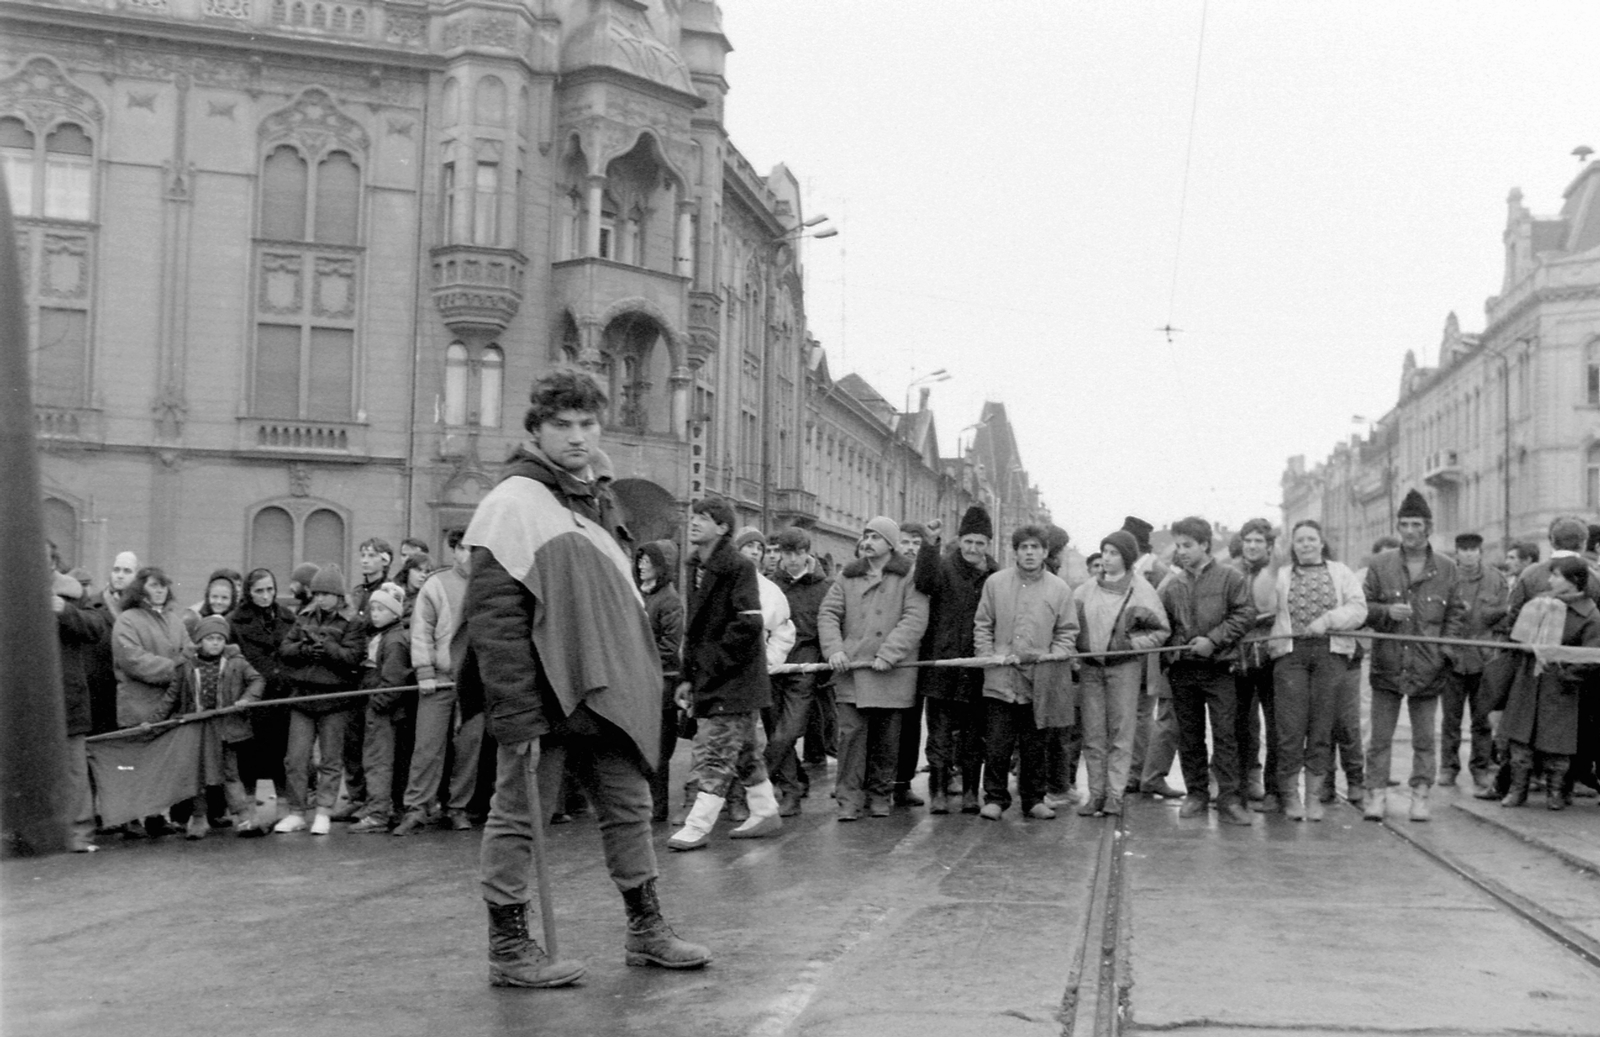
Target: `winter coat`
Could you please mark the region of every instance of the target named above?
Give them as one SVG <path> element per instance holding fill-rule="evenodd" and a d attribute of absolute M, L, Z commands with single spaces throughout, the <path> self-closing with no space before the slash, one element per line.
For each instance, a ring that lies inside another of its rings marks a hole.
<path fill-rule="evenodd" d="M 785 661 L 796 640 L 796 634 L 787 598 L 779 585 L 758 572 L 757 579 L 764 629 L 764 652 L 768 667 L 779 665 Z"/>
<path fill-rule="evenodd" d="M 84 671 L 89 690 L 93 733 L 104 733 L 117 728 L 117 677 L 113 658 L 112 633 L 117 616 L 122 612 L 119 596 L 109 588 L 82 601 L 82 607 L 100 617 L 103 632 L 96 643 L 87 647 L 84 656 Z"/>
<path fill-rule="evenodd" d="M 774 580 L 785 595 L 790 607 L 790 616 L 795 628 L 796 636 L 794 645 L 785 661 L 792 663 L 812 663 L 822 660 L 818 624 L 821 605 L 832 585 L 832 581 L 821 573 L 815 558 L 811 558 L 805 571 L 798 577 L 792 576 L 780 566 Z"/>
<path fill-rule="evenodd" d="M 853 662 L 869 662 L 879 658 L 890 665 L 917 660 L 928 620 L 928 598 L 914 587 L 911 562 L 893 552 L 880 572 L 874 573 L 865 559 L 858 559 L 845 566 L 825 597 L 819 612 L 818 633 L 824 661 L 841 651 Z M 860 708 L 907 708 L 914 703 L 918 673 L 913 667 L 879 672 L 864 668 L 833 674 L 836 701 L 853 704 Z"/>
<path fill-rule="evenodd" d="M 368 629 L 369 642 L 364 653 L 360 686 L 365 689 L 382 689 L 406 687 L 415 683 L 414 673 L 411 663 L 411 637 L 399 619 L 379 631 Z M 378 713 L 392 713 L 405 702 L 414 701 L 417 692 L 380 691 L 366 699 L 367 707 Z M 375 652 L 370 642 L 375 638 L 377 643 Z"/>
<path fill-rule="evenodd" d="M 409 626 L 410 663 L 418 681 L 430 679 L 449 680 L 453 673 L 451 645 L 461 619 L 469 572 L 466 567 L 452 567 L 429 576 L 416 596 Z"/>
<path fill-rule="evenodd" d="M 288 692 L 282 681 L 283 663 L 278 653 L 286 636 L 295 624 L 294 611 L 276 600 L 264 609 L 247 600 L 228 615 L 233 639 L 244 658 L 265 680 L 265 688 L 262 697 L 270 700 L 284 697 Z"/>
<path fill-rule="evenodd" d="M 685 618 L 682 679 L 692 684 L 693 714 L 697 717 L 752 712 L 772 705 L 765 644 L 765 630 L 758 578 L 754 564 L 734 549 L 729 538 L 718 540 L 709 557 L 697 565 L 691 561 Z"/>
<path fill-rule="evenodd" d="M 929 599 L 929 620 L 920 651 L 924 659 L 953 659 L 974 657 L 974 619 L 983 585 L 997 567 L 993 559 L 986 557 L 982 566 L 973 566 L 962 558 L 957 545 L 941 554 L 938 543 L 929 540 L 919 550 L 914 573 L 915 588 Z M 973 702 L 982 696 L 983 670 L 974 668 L 929 668 L 918 671 L 918 691 L 925 696 L 942 700 Z"/>
<path fill-rule="evenodd" d="M 641 589 L 647 617 L 665 678 L 664 707 L 672 706 L 674 687 L 680 676 L 684 621 L 684 603 L 675 583 L 678 570 L 678 550 L 670 541 L 654 541 L 659 570 L 649 591 Z M 638 561 L 650 545 L 644 545 L 634 553 L 634 565 L 637 572 Z"/>
<path fill-rule="evenodd" d="M 71 600 L 63 599 L 62 610 L 56 614 L 67 736 L 89 735 L 93 730 L 90 673 L 90 659 L 109 633 L 110 621 L 103 611 L 84 607 Z"/>
<path fill-rule="evenodd" d="M 1389 549 L 1372 558 L 1364 583 L 1368 625 L 1376 632 L 1459 638 L 1464 614 L 1463 604 L 1457 595 L 1454 561 L 1436 553 L 1429 546 L 1420 578 L 1412 580 L 1401 548 Z M 1441 694 L 1447 677 L 1447 652 L 1442 645 L 1374 638 L 1369 677 L 1372 688 L 1409 696 L 1430 697 Z M 1400 603 L 1411 604 L 1413 612 L 1409 619 L 1401 623 L 1389 618 L 1388 606 Z"/>
<path fill-rule="evenodd" d="M 1475 576 L 1469 576 L 1458 564 L 1457 569 L 1457 594 L 1465 608 L 1461 636 L 1468 640 L 1499 640 L 1493 633 L 1507 613 L 1508 587 L 1501 574 L 1487 567 L 1481 567 Z M 1458 647 L 1454 649 L 1453 666 L 1457 673 L 1476 674 L 1482 672 L 1488 655 L 1497 654 L 1493 649 Z"/>
<path fill-rule="evenodd" d="M 250 664 L 237 645 L 226 645 L 221 656 L 216 709 L 262 700 L 266 681 L 262 674 Z M 202 711 L 200 667 L 196 650 L 190 649 L 185 654 L 176 683 L 179 689 L 178 715 Z M 249 740 L 253 735 L 250 711 L 226 715 L 220 720 L 223 742 L 235 743 Z"/>
<path fill-rule="evenodd" d="M 1591 685 L 1596 666 L 1583 664 L 1548 664 L 1542 673 L 1535 674 L 1535 662 L 1531 653 L 1519 653 L 1521 658 L 1496 735 L 1529 746 L 1540 753 L 1576 754 L 1580 694 L 1597 694 Z M 1600 648 L 1600 609 L 1587 597 L 1568 603 L 1561 645 Z"/>
<path fill-rule="evenodd" d="M 1361 583 L 1349 567 L 1335 561 L 1327 561 L 1326 566 L 1337 597 L 1337 605 L 1327 613 L 1329 632 L 1356 630 L 1366 624 L 1368 615 L 1366 600 Z M 1295 566 L 1290 564 L 1279 568 L 1275 583 L 1272 633 L 1276 638 L 1268 643 L 1271 656 L 1276 659 L 1292 653 L 1296 643 L 1290 636 L 1293 626 L 1289 600 Z M 1352 658 L 1357 650 L 1356 638 L 1349 636 L 1329 636 L 1329 652 Z"/>
<path fill-rule="evenodd" d="M 471 572 L 452 651 L 458 694 L 465 714 L 484 708 L 492 736 L 504 746 L 539 738 L 581 706 L 626 732 L 647 764 L 653 767 L 659 754 L 662 672 L 653 637 L 632 573 L 627 530 L 617 522 L 608 461 L 597 452 L 587 481 L 559 467 L 530 444 L 513 453 L 502 479 L 477 506 L 463 542 L 472 550 Z"/>
<path fill-rule="evenodd" d="M 1578 557 L 1574 551 L 1556 551 L 1549 559 L 1527 566 L 1510 585 L 1506 606 L 1507 610 L 1498 627 L 1500 633 L 1509 634 L 1526 602 L 1548 592 L 1550 588 L 1550 574 L 1555 560 L 1560 557 L 1570 556 Z M 1586 588 L 1587 597 L 1600 604 L 1600 572 L 1590 565 L 1590 576 Z"/>
<path fill-rule="evenodd" d="M 1280 567 L 1276 567 L 1265 559 L 1259 563 L 1251 563 L 1241 557 L 1233 563 L 1249 580 L 1252 602 L 1255 608 L 1256 618 L 1239 645 L 1238 670 L 1246 672 L 1260 669 L 1273 661 L 1271 642 L 1254 638 L 1264 638 L 1271 633 L 1277 617 L 1277 581 Z"/>
<path fill-rule="evenodd" d="M 347 597 L 346 606 L 350 615 L 364 626 L 370 622 L 370 599 L 372 594 L 390 580 L 387 574 L 378 574 L 353 584 Z"/>
<path fill-rule="evenodd" d="M 313 604 L 302 609 L 279 649 L 279 656 L 284 665 L 281 675 L 290 690 L 291 699 L 357 688 L 365 644 L 359 621 L 337 610 L 321 611 Z M 359 708 L 364 704 L 358 698 L 354 697 L 297 707 L 303 712 L 322 714 Z"/>
<path fill-rule="evenodd" d="M 1079 654 L 1088 657 L 1102 652 L 1156 648 L 1163 645 L 1171 633 L 1165 610 L 1154 588 L 1138 573 L 1129 573 L 1127 586 L 1120 590 L 1109 588 L 1093 578 L 1078 586 L 1073 593 L 1078 622 L 1076 649 Z M 1085 657 L 1084 662 L 1108 664 L 1142 660 L 1134 655 L 1100 660 Z"/>
<path fill-rule="evenodd" d="M 123 728 L 161 721 L 173 715 L 178 699 L 178 692 L 174 681 L 183 650 L 190 643 L 178 610 L 170 604 L 159 610 L 147 606 L 125 609 L 118 617 L 113 628 L 113 655 L 118 684 L 118 725 Z"/>
<path fill-rule="evenodd" d="M 1063 579 L 1042 570 L 1032 577 L 1013 567 L 995 573 L 984 582 L 974 620 L 975 648 L 979 656 L 1041 654 L 1068 655 L 1078 640 L 1078 613 L 1072 592 Z M 983 696 L 1010 703 L 1025 703 L 1034 701 L 1036 670 L 1069 670 L 1068 663 L 988 667 L 984 671 Z"/>
<path fill-rule="evenodd" d="M 1202 636 L 1210 640 L 1216 648 L 1208 659 L 1188 654 L 1179 655 L 1169 666 L 1188 667 L 1231 668 L 1238 655 L 1238 641 L 1251 629 L 1256 617 L 1250 581 L 1237 568 L 1208 559 L 1197 574 L 1181 566 L 1173 567 L 1158 587 L 1158 595 L 1166 611 L 1172 632 L 1170 644 L 1185 645 Z"/>

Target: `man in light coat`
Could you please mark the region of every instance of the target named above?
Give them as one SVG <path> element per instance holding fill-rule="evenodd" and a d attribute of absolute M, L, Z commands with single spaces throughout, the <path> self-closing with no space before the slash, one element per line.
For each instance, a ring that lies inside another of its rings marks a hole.
<path fill-rule="evenodd" d="M 839 805 L 838 821 L 856 821 L 865 809 L 874 817 L 889 816 L 902 714 L 914 701 L 918 673 L 912 668 L 894 669 L 897 663 L 916 661 L 928 618 L 928 599 L 912 585 L 912 564 L 896 551 L 901 532 L 894 520 L 879 515 L 868 522 L 857 545 L 857 559 L 842 569 L 819 611 L 818 630 L 823 653 L 835 673 L 839 752 L 835 797 Z"/>

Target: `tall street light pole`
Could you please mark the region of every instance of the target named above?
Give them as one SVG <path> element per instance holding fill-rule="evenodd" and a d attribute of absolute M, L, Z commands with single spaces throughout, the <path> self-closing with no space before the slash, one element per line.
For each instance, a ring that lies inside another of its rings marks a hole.
<path fill-rule="evenodd" d="M 900 498 L 900 521 L 914 518 L 909 514 L 909 474 L 911 445 L 904 435 L 901 435 L 902 467 L 902 484 Z M 948 381 L 952 377 L 946 369 L 941 368 L 908 382 L 905 391 L 905 407 L 902 413 L 902 419 L 908 419 L 910 414 L 911 389 L 919 385 Z"/>

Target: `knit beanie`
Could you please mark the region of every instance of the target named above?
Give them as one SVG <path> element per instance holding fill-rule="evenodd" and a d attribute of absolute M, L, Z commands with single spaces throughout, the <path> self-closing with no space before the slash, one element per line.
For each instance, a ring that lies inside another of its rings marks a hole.
<path fill-rule="evenodd" d="M 294 568 L 291 577 L 291 582 L 297 582 L 308 589 L 319 572 L 319 567 L 312 563 L 306 562 Z"/>
<path fill-rule="evenodd" d="M 369 596 L 368 601 L 369 608 L 374 605 L 381 605 L 392 612 L 395 618 L 399 619 L 403 614 L 404 610 L 403 598 L 395 592 L 392 585 L 385 584 Z"/>
<path fill-rule="evenodd" d="M 1070 535 L 1062 528 L 1054 524 L 1046 525 L 1047 540 L 1045 545 L 1047 557 L 1053 557 L 1070 543 Z"/>
<path fill-rule="evenodd" d="M 928 533 L 924 524 L 916 522 L 902 523 L 899 528 L 902 536 L 909 535 L 917 537 L 925 542 L 928 538 Z"/>
<path fill-rule="evenodd" d="M 766 538 L 760 530 L 752 526 L 747 526 L 739 530 L 734 537 L 734 550 L 740 550 L 746 545 L 753 542 L 760 542 L 764 549 L 766 542 Z"/>
<path fill-rule="evenodd" d="M 986 510 L 978 505 L 972 505 L 965 512 L 959 525 L 957 535 L 958 539 L 968 535 L 982 535 L 992 540 L 994 536 L 994 530 L 992 521 Z"/>
<path fill-rule="evenodd" d="M 1150 537 L 1154 527 L 1148 522 L 1140 518 L 1130 515 L 1125 517 L 1123 530 L 1132 535 L 1141 553 L 1150 550 Z"/>
<path fill-rule="evenodd" d="M 1131 569 L 1134 563 L 1141 554 L 1138 543 L 1132 533 L 1123 528 L 1110 534 L 1102 539 L 1099 546 L 1102 554 L 1108 546 L 1115 550 L 1122 558 L 1126 568 Z"/>
<path fill-rule="evenodd" d="M 1433 514 L 1426 500 L 1415 488 L 1408 490 L 1396 514 L 1397 519 L 1410 518 L 1421 518 L 1427 521 L 1432 522 Z"/>
<path fill-rule="evenodd" d="M 323 593 L 335 594 L 341 597 L 347 596 L 343 574 L 338 565 L 331 565 L 317 571 L 311 580 L 308 589 L 312 594 Z"/>
<path fill-rule="evenodd" d="M 224 617 L 219 615 L 209 615 L 200 619 L 195 628 L 192 638 L 197 642 L 211 634 L 219 634 L 226 638 L 230 632 L 230 625 Z"/>
<path fill-rule="evenodd" d="M 893 520 L 884 516 L 877 516 L 868 521 L 863 529 L 876 532 L 888 543 L 891 548 L 897 548 L 900 536 L 900 526 Z"/>

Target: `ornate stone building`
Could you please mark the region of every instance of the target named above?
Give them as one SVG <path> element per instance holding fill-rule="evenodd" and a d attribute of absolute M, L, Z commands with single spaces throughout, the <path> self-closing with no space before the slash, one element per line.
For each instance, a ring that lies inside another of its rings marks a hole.
<path fill-rule="evenodd" d="M 526 385 L 553 365 L 581 365 L 605 380 L 613 397 L 604 440 L 630 526 L 642 538 L 680 529 L 685 501 L 705 492 L 733 499 L 744 521 L 805 524 L 852 535 L 865 514 L 930 503 L 944 484 L 930 414 L 900 421 L 836 391 L 806 330 L 800 244 L 806 232 L 797 181 L 784 166 L 760 175 L 730 141 L 723 122 L 728 44 L 714 2 L 682 0 L 0 0 L 0 158 L 14 209 L 30 310 L 47 520 L 66 557 L 101 572 L 122 548 L 167 567 L 192 594 L 212 565 L 269 566 L 282 576 L 299 560 L 349 563 L 359 540 L 415 534 L 438 545 L 442 528 L 463 522 L 519 439 Z M 829 431 L 852 423 L 853 453 Z"/>
<path fill-rule="evenodd" d="M 1454 314 L 1447 316 L 1436 365 L 1424 368 L 1408 350 L 1402 369 L 1398 404 L 1365 435 L 1337 447 L 1327 461 L 1309 468 L 1302 457 L 1291 458 L 1283 479 L 1285 522 L 1308 516 L 1322 519 L 1341 558 L 1360 560 L 1376 536 L 1392 530 L 1394 509 L 1409 487 L 1419 488 L 1430 501 L 1435 517 L 1436 545 L 1445 546 L 1461 531 L 1482 533 L 1496 558 L 1511 540 L 1542 541 L 1551 518 L 1569 512 L 1600 520 L 1600 163 L 1590 162 L 1567 188 L 1559 214 L 1540 218 L 1525 208 L 1520 190 L 1510 192 L 1504 240 L 1505 272 L 1499 294 L 1487 299 L 1483 331 L 1465 334 Z"/>

